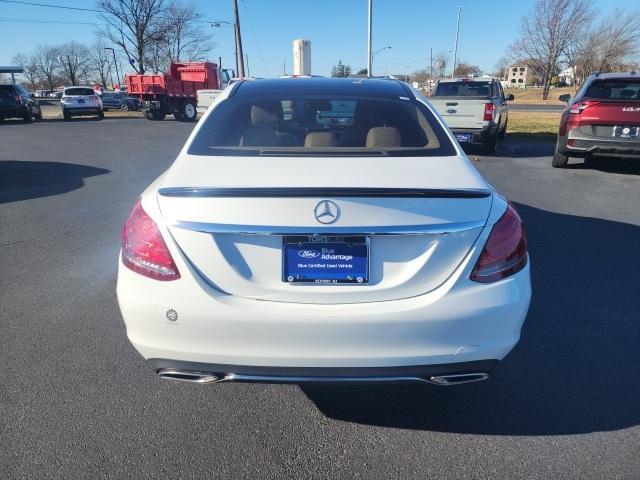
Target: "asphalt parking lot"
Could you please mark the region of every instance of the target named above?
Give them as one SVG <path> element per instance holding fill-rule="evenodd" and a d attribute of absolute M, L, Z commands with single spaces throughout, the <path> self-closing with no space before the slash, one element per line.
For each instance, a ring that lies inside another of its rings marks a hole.
<path fill-rule="evenodd" d="M 577 164 L 564 171 L 550 168 L 553 144 L 509 137 L 492 158 L 469 152 L 477 168 L 517 205 L 527 227 L 532 261 L 533 299 L 521 341 L 488 382 L 455 387 L 415 386 L 362 386 L 354 387 L 230 384 L 203 386 L 158 380 L 128 342 L 115 298 L 116 263 L 122 226 L 140 192 L 169 165 L 194 125 L 172 121 L 154 122 L 133 118 L 26 124 L 16 121 L 0 125 L 0 303 L 0 478 L 234 478 L 562 479 L 638 479 L 640 461 L 640 162 L 598 162 L 592 170 Z"/>

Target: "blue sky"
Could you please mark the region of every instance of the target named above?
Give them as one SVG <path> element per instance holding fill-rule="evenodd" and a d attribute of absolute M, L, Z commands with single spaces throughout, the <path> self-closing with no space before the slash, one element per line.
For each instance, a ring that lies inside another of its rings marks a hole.
<path fill-rule="evenodd" d="M 373 49 L 393 47 L 377 54 L 374 64 L 374 74 L 408 73 L 428 66 L 429 48 L 435 53 L 453 50 L 457 7 L 462 4 L 461 31 L 458 51 L 460 59 L 490 72 L 507 46 L 517 37 L 520 18 L 533 8 L 534 0 L 494 0 L 490 2 L 475 0 L 374 0 Z M 292 62 L 292 39 L 309 38 L 312 45 L 312 74 L 329 75 L 332 66 L 340 60 L 356 69 L 366 67 L 367 31 L 367 0 L 239 0 L 239 6 L 244 48 L 249 57 L 250 73 L 255 76 L 274 76 L 282 74 L 284 60 L 290 73 Z M 15 53 L 31 51 L 39 43 L 61 43 L 74 40 L 89 44 L 94 40 L 95 25 L 21 22 L 15 20 L 100 23 L 96 13 L 0 2 L 0 64 L 8 64 Z M 234 63 L 233 28 L 206 28 L 210 30 L 215 45 L 210 58 L 222 57 L 224 66 L 230 66 Z M 233 21 L 232 0 L 197 0 L 202 16 L 207 19 Z M 34 2 L 94 9 L 94 2 L 78 0 L 23 0 Z M 596 0 L 595 5 L 605 13 L 630 3 L 622 0 Z"/>

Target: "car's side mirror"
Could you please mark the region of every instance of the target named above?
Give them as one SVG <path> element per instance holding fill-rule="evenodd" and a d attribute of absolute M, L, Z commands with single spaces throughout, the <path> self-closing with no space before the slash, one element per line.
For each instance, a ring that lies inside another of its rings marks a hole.
<path fill-rule="evenodd" d="M 560 96 L 559 95 L 559 100 L 566 103 L 571 99 L 571 95 L 569 94 L 564 94 Z"/>
<path fill-rule="evenodd" d="M 509 94 L 505 96 L 505 100 L 508 101 L 512 101 L 514 100 L 514 96 L 513 94 Z"/>

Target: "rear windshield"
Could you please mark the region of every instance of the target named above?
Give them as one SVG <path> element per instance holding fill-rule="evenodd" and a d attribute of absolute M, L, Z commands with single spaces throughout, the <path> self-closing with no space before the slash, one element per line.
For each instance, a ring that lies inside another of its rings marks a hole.
<path fill-rule="evenodd" d="M 335 155 L 358 156 L 384 155 L 395 156 L 442 156 L 455 154 L 455 149 L 443 129 L 426 106 L 416 100 L 402 99 L 394 100 L 367 98 L 332 98 L 313 96 L 295 97 L 284 96 L 272 97 L 243 95 L 229 98 L 218 105 L 206 119 L 189 148 L 189 153 L 199 155 L 308 155 L 312 156 Z"/>
<path fill-rule="evenodd" d="M 12 94 L 12 95 L 16 93 L 15 91 L 15 87 L 12 85 L 0 85 L 0 94 Z"/>
<path fill-rule="evenodd" d="M 81 96 L 79 95 L 86 96 L 95 95 L 95 93 L 93 89 L 89 88 L 67 88 L 69 89 L 65 89 L 64 94 L 67 96 Z"/>
<path fill-rule="evenodd" d="M 480 81 L 460 81 L 458 82 L 449 82 L 439 83 L 435 91 L 432 96 L 446 96 L 455 97 L 459 96 L 466 97 L 488 97 L 493 95 L 492 82 Z"/>
<path fill-rule="evenodd" d="M 640 101 L 640 79 L 634 80 L 614 79 L 616 80 L 599 80 L 595 81 L 590 85 L 585 93 L 585 98 L 589 98 L 603 100 L 630 101 Z"/>

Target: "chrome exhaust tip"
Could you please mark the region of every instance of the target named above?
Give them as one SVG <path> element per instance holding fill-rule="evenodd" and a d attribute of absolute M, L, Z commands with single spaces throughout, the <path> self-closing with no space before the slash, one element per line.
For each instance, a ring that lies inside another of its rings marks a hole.
<path fill-rule="evenodd" d="M 447 386 L 482 381 L 487 379 L 491 376 L 487 373 L 481 372 L 475 373 L 459 374 L 432 376 L 428 380 L 434 384 Z"/>
<path fill-rule="evenodd" d="M 205 372 L 171 369 L 162 369 L 157 372 L 159 377 L 164 379 L 184 382 L 204 384 L 209 383 L 215 383 L 221 381 L 223 378 L 214 374 Z"/>

